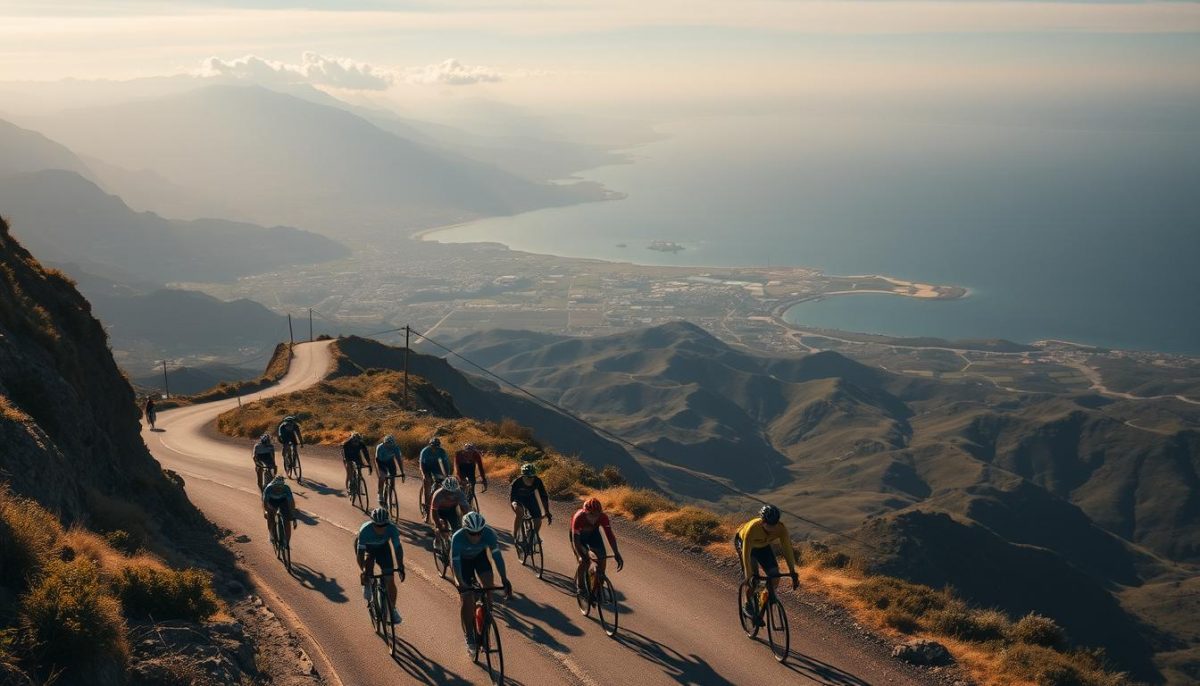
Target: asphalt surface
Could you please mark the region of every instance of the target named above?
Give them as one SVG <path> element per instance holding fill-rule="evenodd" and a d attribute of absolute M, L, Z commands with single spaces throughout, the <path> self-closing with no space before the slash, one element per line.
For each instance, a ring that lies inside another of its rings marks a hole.
<path fill-rule="evenodd" d="M 826 626 L 818 616 L 799 611 L 790 614 L 792 654 L 786 664 L 776 663 L 764 642 L 747 638 L 736 621 L 736 585 L 698 560 L 643 536 L 623 535 L 620 521 L 615 526 L 626 564 L 619 574 L 610 560 L 610 576 L 621 599 L 620 631 L 614 639 L 606 636 L 594 615 L 585 618 L 578 610 L 569 578 L 576 564 L 565 540 L 568 510 L 555 510 L 554 524 L 544 527 L 546 579 L 521 566 L 509 544 L 512 515 L 502 488 L 479 494 L 481 511 L 500 535 L 515 596 L 497 604 L 508 684 L 743 684 L 810 683 L 852 685 L 921 683 L 874 647 Z M 398 606 L 404 617 L 399 654 L 393 658 L 369 621 L 352 550 L 353 536 L 366 517 L 343 493 L 344 471 L 333 449 L 307 448 L 301 452 L 305 478 L 301 484 L 290 481 L 302 520 L 292 539 L 293 574 L 276 560 L 266 532 L 248 442 L 217 438 L 208 428 L 218 414 L 238 405 L 235 399 L 159 412 L 157 431 L 142 434 L 157 460 L 183 477 L 189 497 L 214 523 L 250 538 L 238 547 L 247 568 L 274 611 L 294 626 L 311 658 L 330 683 L 350 686 L 404 683 L 454 684 L 487 683 L 487 671 L 468 657 L 459 624 L 457 591 L 435 569 L 427 526 L 417 521 L 418 478 L 398 487 L 408 580 L 399 586 Z M 242 398 L 243 402 L 308 387 L 324 376 L 329 366 L 328 341 L 297 345 L 290 372 L 276 387 Z"/>

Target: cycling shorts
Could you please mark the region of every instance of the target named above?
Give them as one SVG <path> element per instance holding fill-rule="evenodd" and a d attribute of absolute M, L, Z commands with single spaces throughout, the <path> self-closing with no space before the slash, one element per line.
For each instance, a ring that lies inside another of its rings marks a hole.
<path fill-rule="evenodd" d="M 474 481 L 476 477 L 476 463 L 471 462 L 469 463 L 460 463 L 456 466 L 461 479 Z"/>
<path fill-rule="evenodd" d="M 389 574 L 395 571 L 395 566 L 391 544 L 387 545 L 368 547 L 366 551 L 367 559 L 367 571 L 370 572 L 372 563 L 378 565 L 382 574 Z"/>
<path fill-rule="evenodd" d="M 543 516 L 540 505 L 536 496 L 527 498 L 518 497 L 513 499 L 512 502 L 521 505 L 532 518 L 537 519 Z"/>
<path fill-rule="evenodd" d="M 764 575 L 778 574 L 779 570 L 778 559 L 770 545 L 751 549 L 750 556 L 752 565 L 751 574 L 755 574 L 761 566 Z M 735 550 L 740 558 L 743 546 L 743 542 L 741 538 L 740 534 L 735 534 L 734 541 Z"/>
<path fill-rule="evenodd" d="M 606 547 L 600 529 L 596 528 L 590 532 L 585 533 L 576 531 L 573 535 L 574 542 L 577 547 L 583 547 L 595 553 L 598 559 L 603 559 L 607 554 Z"/>
<path fill-rule="evenodd" d="M 344 463 L 349 462 L 354 463 L 358 468 L 362 468 L 364 465 L 361 453 L 357 453 L 348 457 L 344 452 L 343 454 L 343 459 Z"/>
<path fill-rule="evenodd" d="M 272 454 L 254 454 L 254 460 L 255 464 L 262 467 L 267 468 L 273 471 L 277 471 L 275 456 Z"/>
<path fill-rule="evenodd" d="M 461 564 L 463 577 L 460 581 L 468 585 L 478 576 L 482 585 L 484 575 L 493 575 L 493 568 L 486 550 L 473 558 L 461 558 Z"/>
<path fill-rule="evenodd" d="M 451 532 L 457 531 L 461 526 L 461 518 L 458 505 L 448 508 L 437 508 L 435 511 L 435 517 L 444 520 L 448 523 Z"/>
<path fill-rule="evenodd" d="M 294 518 L 293 514 L 291 510 L 290 500 L 286 498 L 277 500 L 272 498 L 268 498 L 265 503 L 269 510 L 276 510 L 289 521 Z"/>
<path fill-rule="evenodd" d="M 441 463 L 436 463 L 430 466 L 422 463 L 421 468 L 422 473 L 427 480 L 441 480 L 447 475 L 443 473 Z"/>
<path fill-rule="evenodd" d="M 392 476 L 396 476 L 398 473 L 397 461 L 393 459 L 393 460 L 377 461 L 378 470 L 381 475 Z"/>

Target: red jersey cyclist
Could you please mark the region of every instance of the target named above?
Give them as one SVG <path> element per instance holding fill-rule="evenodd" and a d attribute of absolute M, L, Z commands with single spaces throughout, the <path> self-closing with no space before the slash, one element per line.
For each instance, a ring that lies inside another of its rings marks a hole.
<path fill-rule="evenodd" d="M 575 577 L 578 589 L 584 590 L 587 568 L 591 558 L 589 551 L 595 555 L 597 568 L 595 579 L 595 587 L 591 589 L 592 594 L 598 592 L 600 581 L 605 572 L 607 552 L 600 534 L 601 527 L 613 551 L 613 556 L 616 561 L 618 571 L 623 570 L 623 559 L 619 551 L 609 518 L 602 510 L 602 506 L 599 500 L 593 497 L 586 500 L 581 508 L 573 515 L 571 523 L 571 542 L 579 564 Z"/>
<path fill-rule="evenodd" d="M 463 448 L 455 453 L 455 471 L 461 484 L 465 488 L 464 493 L 470 494 L 473 490 L 477 472 L 486 492 L 488 484 L 481 453 L 473 443 L 466 443 Z"/>

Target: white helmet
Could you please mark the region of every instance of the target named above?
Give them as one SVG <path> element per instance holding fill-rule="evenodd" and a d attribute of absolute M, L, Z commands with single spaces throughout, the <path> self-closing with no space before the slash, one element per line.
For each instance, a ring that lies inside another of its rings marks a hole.
<path fill-rule="evenodd" d="M 485 528 L 486 522 L 483 516 L 477 512 L 470 512 L 462 519 L 462 526 L 468 533 L 479 533 Z"/>
<path fill-rule="evenodd" d="M 448 476 L 443 480 L 442 485 L 443 488 L 449 491 L 455 492 L 460 490 L 460 482 L 455 476 Z"/>

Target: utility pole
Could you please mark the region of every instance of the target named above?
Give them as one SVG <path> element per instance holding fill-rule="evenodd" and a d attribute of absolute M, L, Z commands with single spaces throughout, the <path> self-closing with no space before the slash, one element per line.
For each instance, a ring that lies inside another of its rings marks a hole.
<path fill-rule="evenodd" d="M 404 399 L 405 409 L 411 409 L 409 395 L 408 372 L 408 362 L 410 342 L 410 327 L 406 324 L 405 331 L 404 366 Z"/>
<path fill-rule="evenodd" d="M 163 375 L 164 381 L 164 395 L 168 398 L 170 397 L 169 388 L 167 369 L 167 364 L 165 358 L 162 362 Z"/>
<path fill-rule="evenodd" d="M 290 347 L 294 347 L 294 336 L 292 320 L 290 313 L 288 313 L 287 318 L 288 318 L 289 334 Z"/>
<path fill-rule="evenodd" d="M 314 340 L 313 329 L 313 309 L 308 307 L 310 336 L 309 340 L 310 344 Z"/>

